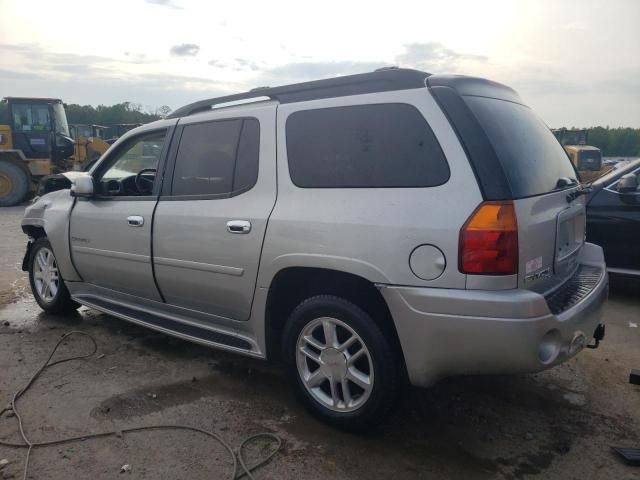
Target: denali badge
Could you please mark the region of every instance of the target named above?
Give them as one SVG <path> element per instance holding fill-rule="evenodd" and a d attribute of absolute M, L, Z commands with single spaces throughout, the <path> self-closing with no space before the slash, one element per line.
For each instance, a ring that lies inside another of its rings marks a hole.
<path fill-rule="evenodd" d="M 525 276 L 525 282 L 529 282 L 538 280 L 542 278 L 546 278 L 551 276 L 551 269 L 552 268 L 548 267 L 538 272 Z"/>

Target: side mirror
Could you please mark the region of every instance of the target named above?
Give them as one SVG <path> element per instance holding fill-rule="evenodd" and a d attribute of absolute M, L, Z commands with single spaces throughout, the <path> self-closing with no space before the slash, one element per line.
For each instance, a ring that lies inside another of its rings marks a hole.
<path fill-rule="evenodd" d="M 83 174 L 75 176 L 72 180 L 72 185 L 70 191 L 71 195 L 75 197 L 92 197 L 94 193 L 94 186 L 93 177 L 83 172 Z"/>
<path fill-rule="evenodd" d="M 636 193 L 638 186 L 638 177 L 634 173 L 630 173 L 621 177 L 620 181 L 618 183 L 617 187 L 617 191 L 622 194 L 629 193 Z"/>

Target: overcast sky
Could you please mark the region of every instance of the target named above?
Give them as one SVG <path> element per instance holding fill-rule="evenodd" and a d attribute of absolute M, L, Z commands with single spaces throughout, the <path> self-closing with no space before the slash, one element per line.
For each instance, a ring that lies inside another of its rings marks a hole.
<path fill-rule="evenodd" d="M 151 0 L 71 1 L 0 0 L 0 96 L 46 96 L 62 98 L 65 102 L 97 105 L 130 101 L 154 108 L 166 104 L 174 109 L 194 100 L 266 86 L 368 71 L 382 66 L 397 65 L 438 73 L 461 73 L 487 77 L 513 86 L 550 126 L 587 126 L 600 125 L 640 127 L 640 0 L 509 0 L 383 1 L 259 1 Z"/>

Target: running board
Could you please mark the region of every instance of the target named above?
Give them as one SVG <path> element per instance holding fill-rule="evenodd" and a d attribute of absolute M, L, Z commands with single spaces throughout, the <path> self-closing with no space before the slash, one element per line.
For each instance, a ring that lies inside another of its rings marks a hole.
<path fill-rule="evenodd" d="M 263 357 L 250 341 L 237 335 L 226 333 L 197 325 L 193 323 L 188 323 L 152 313 L 146 310 L 134 308 L 90 295 L 71 296 L 76 302 L 133 323 L 193 342 L 222 349 L 235 351 L 247 355 Z"/>

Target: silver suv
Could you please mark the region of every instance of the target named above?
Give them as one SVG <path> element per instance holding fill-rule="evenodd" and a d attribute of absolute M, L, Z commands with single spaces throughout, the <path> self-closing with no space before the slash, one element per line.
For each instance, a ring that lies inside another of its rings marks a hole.
<path fill-rule="evenodd" d="M 259 358 L 283 358 L 296 393 L 313 413 L 339 427 L 363 429 L 384 418 L 405 380 L 425 388 L 444 376 L 538 371 L 556 365 L 603 337 L 602 308 L 607 296 L 608 279 L 601 249 L 584 241 L 585 224 L 584 189 L 577 183 L 575 170 L 553 134 L 510 87 L 473 77 L 432 75 L 414 70 L 390 69 L 369 73 L 272 88 L 198 102 L 179 109 L 165 119 L 134 129 L 118 140 L 88 173 L 66 173 L 70 187 L 41 196 L 27 209 L 21 227 L 30 238 L 24 262 L 36 300 L 47 312 L 60 312 L 83 305 L 181 338 Z"/>

